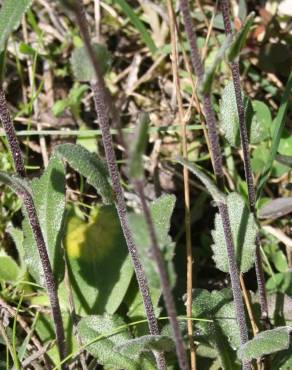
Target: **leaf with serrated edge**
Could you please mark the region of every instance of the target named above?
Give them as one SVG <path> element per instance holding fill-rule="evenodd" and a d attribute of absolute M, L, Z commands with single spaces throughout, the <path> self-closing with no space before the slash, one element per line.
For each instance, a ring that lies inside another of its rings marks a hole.
<path fill-rule="evenodd" d="M 63 162 L 57 157 L 53 155 L 50 160 L 48 166 L 40 178 L 34 178 L 31 183 L 32 190 L 32 194 L 38 217 L 46 245 L 48 249 L 48 253 L 55 277 L 57 282 L 63 278 L 64 270 L 64 265 L 63 254 L 61 246 L 61 242 L 63 221 L 63 217 L 65 209 L 65 170 Z M 23 222 L 24 240 L 23 246 L 24 248 L 24 258 L 29 271 L 37 282 L 44 286 L 45 283 L 42 266 L 38 252 L 38 250 L 27 216 L 26 216 Z M 25 209 L 24 214 L 26 215 Z"/>
<path fill-rule="evenodd" d="M 108 179 L 108 175 L 107 170 L 104 164 L 98 157 L 95 153 L 91 153 L 83 147 L 79 145 L 69 144 L 62 144 L 56 147 L 55 152 L 61 156 L 73 169 L 86 178 L 88 183 L 94 187 L 97 192 L 101 195 L 104 203 L 109 204 L 113 203 L 113 191 Z"/>
<path fill-rule="evenodd" d="M 114 351 L 115 346 L 121 345 L 131 339 L 129 331 L 126 327 L 125 323 L 122 318 L 117 315 L 105 315 L 101 316 L 95 315 L 97 316 L 89 316 L 82 318 L 78 324 L 78 332 L 84 346 L 90 343 L 95 339 L 99 338 L 99 340 L 87 346 L 87 351 L 93 356 L 98 359 L 99 364 L 110 366 L 115 369 L 138 370 L 139 368 L 139 362 L 136 362 L 133 358 Z"/>
<path fill-rule="evenodd" d="M 255 255 L 255 240 L 258 228 L 253 215 L 249 211 L 244 201 L 240 195 L 236 193 L 230 193 L 227 197 L 227 204 L 232 234 L 238 266 L 241 272 L 246 272 L 253 266 Z M 213 258 L 216 264 L 216 267 L 222 271 L 228 273 L 229 269 L 227 251 L 225 241 L 225 236 L 222 221 L 219 212 L 215 217 L 215 228 L 212 232 L 213 242 L 212 249 L 214 254 Z"/>
<path fill-rule="evenodd" d="M 0 11 L 0 53 L 4 50 L 6 42 L 9 36 L 19 25 L 22 17 L 31 5 L 32 0 L 4 0 L 3 4 Z"/>
<path fill-rule="evenodd" d="M 241 347 L 238 351 L 239 358 L 243 361 L 249 361 L 253 359 L 258 359 L 265 355 L 271 354 L 283 350 L 288 349 L 290 342 L 290 336 L 292 329 L 292 327 L 285 326 L 283 327 L 278 327 L 271 330 L 267 330 L 256 335 L 254 338 L 243 345 Z"/>

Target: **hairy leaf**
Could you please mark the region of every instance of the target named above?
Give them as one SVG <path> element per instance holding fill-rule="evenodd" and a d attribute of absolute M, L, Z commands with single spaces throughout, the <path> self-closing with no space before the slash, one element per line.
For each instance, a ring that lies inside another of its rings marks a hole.
<path fill-rule="evenodd" d="M 133 268 L 129 256 L 117 213 L 115 207 L 109 205 L 95 208 L 89 222 L 85 222 L 75 215 L 69 215 L 64 243 L 67 255 L 70 278 L 75 300 L 76 311 L 80 315 L 97 313 L 102 314 L 105 312 L 112 314 L 118 309 L 125 295 L 131 280 L 133 273 Z M 66 288 L 64 291 L 64 299 L 67 299 Z"/>
<path fill-rule="evenodd" d="M 196 321 L 196 328 L 209 344 L 217 351 L 221 364 L 224 369 L 235 369 L 238 367 L 235 363 L 236 356 L 234 350 L 239 347 L 240 342 L 239 341 L 240 336 L 235 313 L 234 304 L 232 300 L 232 293 L 230 289 L 226 290 L 209 292 L 203 289 L 195 289 L 193 293 L 192 317 L 200 317 L 214 321 L 210 322 Z"/>
<path fill-rule="evenodd" d="M 102 316 L 88 316 L 81 319 L 78 325 L 78 332 L 83 344 L 86 345 L 96 339 L 100 339 L 86 347 L 88 351 L 92 356 L 98 359 L 99 364 L 110 366 L 114 369 L 139 370 L 139 362 L 135 360 L 131 357 L 118 352 L 114 351 L 114 347 L 121 345 L 131 339 L 129 331 L 126 327 L 125 323 L 122 318 L 116 315 L 112 316 L 108 315 Z"/>
<path fill-rule="evenodd" d="M 114 347 L 114 351 L 119 352 L 130 357 L 138 360 L 142 353 L 145 352 L 154 351 L 152 350 L 166 352 L 174 351 L 175 349 L 173 340 L 169 336 L 155 335 L 146 335 L 141 337 L 135 338 Z"/>
<path fill-rule="evenodd" d="M 290 342 L 290 338 L 292 327 L 285 326 L 283 327 L 278 327 L 271 330 L 267 330 L 256 335 L 254 338 L 243 345 L 241 347 L 238 351 L 238 355 L 241 360 L 245 361 L 249 361 L 253 359 L 258 359 L 265 355 L 271 354 L 283 350 L 288 349 Z"/>
<path fill-rule="evenodd" d="M 62 161 L 56 156 L 52 156 L 46 169 L 41 177 L 33 179 L 31 183 L 33 200 L 35 205 L 38 217 L 45 242 L 48 249 L 48 253 L 55 277 L 57 282 L 63 278 L 64 268 L 63 254 L 61 245 L 63 218 L 65 207 L 65 170 Z M 26 216 L 23 222 L 24 240 L 24 258 L 30 273 L 38 284 L 45 285 L 42 266 L 37 247 L 27 216 Z M 26 211 L 24 210 L 25 216 Z"/>
<path fill-rule="evenodd" d="M 2 5 L 0 12 L 0 52 L 4 51 L 6 41 L 10 35 L 19 25 L 22 17 L 31 5 L 32 0 L 3 0 Z"/>
<path fill-rule="evenodd" d="M 142 157 L 145 151 L 147 143 L 148 135 L 148 131 L 150 119 L 148 114 L 143 113 L 140 118 L 136 132 L 135 137 L 131 146 L 131 150 L 129 166 L 129 175 L 131 179 L 137 179 L 143 177 L 143 164 Z"/>
<path fill-rule="evenodd" d="M 85 47 L 75 48 L 71 57 L 71 63 L 73 71 L 75 78 L 79 81 L 87 82 L 95 79 L 95 73 L 93 65 L 92 67 L 92 62 L 88 55 L 87 51 Z M 93 43 L 92 47 L 97 59 L 100 69 L 101 74 L 105 74 L 108 69 L 110 65 L 111 58 L 107 48 L 103 44 Z"/>
<path fill-rule="evenodd" d="M 83 147 L 79 145 L 69 144 L 62 144 L 56 147 L 56 152 L 76 171 L 86 178 L 88 183 L 93 186 L 96 190 L 102 197 L 103 201 L 107 204 L 113 203 L 113 191 L 111 186 L 109 183 L 107 170 L 104 164 L 98 157 L 95 153 L 91 153 Z"/>
<path fill-rule="evenodd" d="M 222 98 L 220 102 L 220 113 L 221 117 L 220 122 L 220 127 L 226 139 L 232 147 L 240 147 L 239 119 L 233 82 L 231 80 L 225 87 L 222 94 Z M 247 131 L 250 143 L 256 144 L 267 138 L 269 134 L 269 129 L 268 122 L 266 122 L 267 113 L 262 106 L 257 101 L 254 103 L 252 102 L 242 94 L 243 96 Z"/>
<path fill-rule="evenodd" d="M 255 13 L 253 12 L 248 15 L 248 16 L 243 26 L 240 31 L 236 34 L 231 46 L 227 54 L 228 56 L 229 61 L 232 61 L 239 56 L 239 54 L 245 43 L 250 29 L 253 23 L 255 17 Z"/>
<path fill-rule="evenodd" d="M 253 215 L 249 211 L 244 201 L 240 195 L 236 193 L 230 193 L 227 197 L 227 204 L 235 250 L 238 266 L 241 272 L 246 272 L 254 265 L 255 243 L 256 234 L 258 229 Z M 228 261 L 224 230 L 220 214 L 218 213 L 215 218 L 215 228 L 212 232 L 213 242 L 212 248 L 214 255 L 213 257 L 217 268 L 224 272 L 228 273 L 229 271 Z"/>
<path fill-rule="evenodd" d="M 199 179 L 205 186 L 213 198 L 215 202 L 224 203 L 226 203 L 226 199 L 225 195 L 221 192 L 210 178 L 202 171 L 195 165 L 190 163 L 190 162 L 179 157 L 176 161 L 182 165 L 187 167 L 189 171 L 199 178 Z"/>
<path fill-rule="evenodd" d="M 175 203 L 175 196 L 171 195 L 164 195 L 159 198 L 150 204 L 150 210 L 161 250 L 164 257 L 168 271 L 171 284 L 173 285 L 175 281 L 175 276 L 172 264 L 172 261 L 174 253 L 174 246 L 169 235 L 170 221 L 173 211 Z M 156 268 L 156 264 L 149 254 L 149 249 L 151 242 L 144 216 L 131 213 L 129 216 L 129 221 L 137 247 L 138 247 L 144 269 L 149 281 L 150 287 L 161 290 L 160 279 Z"/>

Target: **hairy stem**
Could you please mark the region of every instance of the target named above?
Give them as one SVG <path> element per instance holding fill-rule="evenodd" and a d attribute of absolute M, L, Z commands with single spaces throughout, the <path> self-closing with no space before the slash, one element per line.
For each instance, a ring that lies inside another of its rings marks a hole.
<path fill-rule="evenodd" d="M 91 87 L 93 92 L 95 107 L 102 136 L 103 144 L 105 152 L 107 164 L 115 196 L 115 203 L 122 229 L 132 261 L 140 291 L 143 299 L 145 310 L 148 322 L 149 330 L 152 335 L 159 335 L 159 330 L 157 320 L 155 316 L 147 279 L 139 257 L 138 251 L 134 241 L 132 233 L 130 229 L 128 219 L 123 191 L 120 181 L 120 177 L 116 161 L 116 157 L 110 132 L 110 127 L 108 115 L 108 108 L 106 98 L 106 90 L 105 83 L 101 74 L 97 60 L 91 45 L 88 29 L 82 6 L 79 0 L 75 1 L 74 11 L 81 35 L 89 57 L 92 63 L 95 73 L 95 81 L 91 81 Z M 163 353 L 155 353 L 158 369 L 166 369 L 166 363 Z"/>
<path fill-rule="evenodd" d="M 231 69 L 236 100 L 239 122 L 240 140 L 243 153 L 243 158 L 245 175 L 248 191 L 249 204 L 251 212 L 252 212 L 255 218 L 257 218 L 255 206 L 256 198 L 253 177 L 250 158 L 248 135 L 245 120 L 245 114 L 243 101 L 241 91 L 240 73 L 238 60 L 231 62 Z M 265 283 L 262 265 L 262 260 L 260 250 L 260 238 L 257 234 L 256 241 L 256 251 L 255 258 L 256 274 L 259 291 L 261 314 L 261 318 L 266 328 L 269 328 L 268 315 L 268 307 L 265 287 Z M 221 6 L 226 36 L 232 34 L 230 18 L 229 0 L 221 0 Z"/>
<path fill-rule="evenodd" d="M 239 272 L 237 267 L 231 230 L 227 206 L 223 203 L 219 203 L 218 206 L 222 220 L 227 251 L 230 275 L 236 313 L 237 320 L 240 331 L 240 336 L 241 344 L 244 344 L 248 339 L 248 334 L 242 296 L 240 288 Z M 222 162 L 222 157 L 219 142 L 219 138 L 217 130 L 215 114 L 212 108 L 210 94 L 204 94 L 202 98 L 204 112 L 208 129 L 208 134 L 210 141 L 210 145 L 213 157 L 214 174 L 215 172 L 218 187 L 223 191 L 224 185 L 224 178 Z M 191 60 L 193 67 L 198 79 L 198 83 L 201 84 L 204 76 L 204 71 L 201 59 L 197 45 L 196 36 L 194 31 L 189 7 L 188 0 L 180 0 L 180 7 L 181 9 L 187 36 L 190 45 L 191 55 Z M 250 368 L 249 364 L 244 364 L 244 368 Z"/>
<path fill-rule="evenodd" d="M 22 194 L 24 206 L 26 210 L 29 222 L 38 250 L 43 269 L 46 285 L 51 307 L 53 319 L 55 326 L 57 343 L 61 360 L 63 360 L 66 356 L 65 336 L 61 313 L 55 281 L 46 246 L 40 225 L 32 196 L 27 192 Z M 23 158 L 12 121 L 11 120 L 4 93 L 2 89 L 0 89 L 0 118 L 2 122 L 13 159 L 15 168 L 19 176 L 25 177 L 25 171 Z M 66 369 L 67 365 L 63 365 L 61 369 Z"/>
<path fill-rule="evenodd" d="M 150 253 L 157 265 L 161 284 L 162 292 L 164 299 L 169 320 L 172 328 L 174 340 L 176 345 L 176 349 L 179 365 L 181 370 L 188 370 L 188 363 L 186 353 L 184 348 L 183 341 L 177 318 L 177 314 L 173 297 L 166 270 L 164 261 L 162 257 L 158 242 L 156 233 L 149 208 L 146 199 L 144 191 L 144 186 L 143 181 L 137 179 L 134 183 L 136 191 L 139 196 L 141 203 L 142 208 L 145 218 L 150 237 L 151 242 Z"/>

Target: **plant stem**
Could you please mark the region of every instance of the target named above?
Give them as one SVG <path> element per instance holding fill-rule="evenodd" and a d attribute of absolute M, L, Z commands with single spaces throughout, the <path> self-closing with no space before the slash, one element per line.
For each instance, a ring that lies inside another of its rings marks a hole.
<path fill-rule="evenodd" d="M 57 343 L 61 360 L 63 360 L 66 356 L 65 336 L 64 331 L 60 307 L 58 298 L 57 289 L 54 278 L 46 246 L 41 229 L 32 196 L 28 192 L 24 192 L 22 195 L 24 205 L 33 235 L 35 240 L 42 265 L 45 278 L 46 286 L 49 298 L 56 331 L 56 335 Z M 16 171 L 20 177 L 25 177 L 25 171 L 23 158 L 18 141 L 16 137 L 14 126 L 11 120 L 4 93 L 2 89 L 0 89 L 0 117 L 6 134 Z M 66 369 L 67 365 L 63 365 L 61 369 Z"/>
<path fill-rule="evenodd" d="M 230 223 L 227 206 L 226 204 L 220 202 L 218 205 L 220 215 L 222 220 L 226 245 L 228 258 L 229 270 L 230 275 L 236 313 L 237 320 L 240 332 L 240 339 L 242 345 L 248 340 L 248 334 L 242 296 L 240 288 L 240 284 L 238 268 L 236 262 L 236 261 Z M 211 103 L 211 98 L 210 94 L 204 94 L 202 98 L 204 112 L 208 129 L 208 135 L 210 139 L 210 145 L 213 157 L 213 165 L 218 187 L 222 190 L 224 189 L 224 178 L 222 162 L 222 157 L 220 148 L 215 115 Z M 201 84 L 204 76 L 204 70 L 197 45 L 195 32 L 193 32 L 193 26 L 189 7 L 188 0 L 180 0 L 180 6 L 184 22 L 186 33 L 189 41 L 191 54 L 191 59 L 193 67 L 198 79 L 198 83 Z M 244 364 L 244 368 L 250 368 L 250 364 Z"/>
<path fill-rule="evenodd" d="M 256 198 L 252 171 L 249 150 L 249 145 L 247 129 L 245 121 L 245 114 L 243 101 L 241 92 L 240 73 L 238 60 L 231 62 L 231 69 L 236 100 L 239 122 L 240 140 L 243 153 L 243 158 L 245 175 L 248 191 L 249 204 L 251 212 L 257 220 L 255 205 Z M 261 318 L 264 325 L 267 329 L 269 327 L 267 298 L 265 288 L 265 283 L 262 265 L 262 260 L 260 252 L 260 238 L 257 234 L 256 241 L 256 247 L 255 262 L 257 282 L 259 291 L 261 314 Z M 221 6 L 226 36 L 232 34 L 229 5 L 228 0 L 221 0 Z"/>
<path fill-rule="evenodd" d="M 172 51 L 171 59 L 172 63 L 172 69 L 177 101 L 179 118 L 181 126 L 182 144 L 182 153 L 184 158 L 188 159 L 187 140 L 187 135 L 186 131 L 187 121 L 184 113 L 182 97 L 180 91 L 181 90 L 178 69 L 176 24 L 173 6 L 171 0 L 167 0 L 168 13 L 169 17 L 171 39 Z M 187 286 L 186 313 L 188 317 L 192 317 L 193 290 L 193 259 L 192 252 L 191 229 L 190 203 L 189 180 L 189 173 L 187 167 L 184 165 L 183 172 L 184 190 L 185 212 L 185 223 L 186 243 L 187 265 Z M 187 323 L 190 351 L 191 369 L 196 370 L 196 349 L 194 343 L 193 332 L 194 334 L 193 322 L 189 319 Z"/>
<path fill-rule="evenodd" d="M 142 209 L 144 214 L 151 241 L 151 246 L 150 251 L 153 258 L 157 265 L 161 284 L 162 292 L 164 299 L 168 316 L 173 332 L 174 342 L 175 340 L 176 349 L 179 365 L 181 370 L 188 370 L 188 363 L 186 353 L 184 348 L 183 341 L 177 318 L 177 314 L 173 297 L 171 289 L 169 283 L 164 261 L 162 257 L 158 242 L 156 233 L 149 208 L 146 199 L 144 191 L 144 185 L 142 180 L 135 180 L 134 185 L 141 202 Z"/>
<path fill-rule="evenodd" d="M 120 177 L 117 165 L 115 152 L 113 146 L 108 115 L 108 108 L 106 98 L 106 90 L 105 83 L 101 74 L 97 60 L 91 45 L 87 24 L 83 10 L 82 4 L 77 0 L 74 9 L 77 23 L 86 49 L 93 66 L 96 80 L 91 82 L 91 87 L 93 92 L 95 107 L 102 136 L 103 144 L 105 152 L 107 164 L 115 196 L 115 204 L 123 232 L 133 264 L 138 284 L 143 300 L 149 328 L 150 334 L 155 335 L 159 335 L 158 323 L 155 315 L 150 293 L 147 279 L 142 265 L 139 256 L 129 225 L 123 191 L 120 181 Z M 155 353 L 157 365 L 158 369 L 166 369 L 166 363 L 163 353 Z"/>

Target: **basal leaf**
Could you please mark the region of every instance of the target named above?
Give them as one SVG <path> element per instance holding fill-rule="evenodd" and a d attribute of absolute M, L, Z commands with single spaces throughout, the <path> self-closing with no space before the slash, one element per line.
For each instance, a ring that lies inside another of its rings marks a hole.
<path fill-rule="evenodd" d="M 10 35 L 19 25 L 22 17 L 31 5 L 32 0 L 3 0 L 2 5 L 0 12 L 0 52 L 4 51 L 6 41 Z"/>
<path fill-rule="evenodd" d="M 102 314 L 105 312 L 112 314 L 117 310 L 125 295 L 131 280 L 133 274 L 133 270 L 118 217 L 114 206 L 101 206 L 93 210 L 96 212 L 90 217 L 90 221 L 86 222 L 82 220 L 75 215 L 69 215 L 64 243 L 67 255 L 71 283 L 75 300 L 76 311 L 80 315 L 97 313 Z M 65 290 L 64 295 L 65 301 L 67 296 Z"/>
<path fill-rule="evenodd" d="M 253 359 L 258 359 L 265 355 L 271 354 L 283 350 L 288 349 L 290 342 L 290 338 L 292 327 L 285 326 L 283 327 L 278 327 L 274 329 L 265 331 L 258 334 L 251 340 L 246 343 L 238 350 L 238 354 L 239 358 L 243 361 L 249 361 Z"/>
<path fill-rule="evenodd" d="M 139 362 L 135 360 L 131 357 L 118 352 L 114 351 L 114 347 L 121 345 L 131 339 L 129 331 L 126 327 L 125 323 L 122 318 L 116 315 L 106 315 L 102 316 L 88 316 L 81 319 L 78 325 L 78 332 L 83 344 L 86 345 L 96 339 L 100 339 L 86 347 L 88 352 L 97 359 L 99 364 L 109 366 L 113 369 L 137 370 L 140 369 Z"/>
<path fill-rule="evenodd" d="M 220 122 L 220 127 L 226 139 L 232 147 L 240 147 L 239 119 L 233 82 L 231 80 L 225 87 L 222 94 L 222 98 L 220 102 L 220 113 L 221 117 Z M 252 102 L 242 94 L 244 102 L 245 116 L 245 122 L 247 129 L 250 144 L 256 144 L 266 139 L 269 135 L 269 128 L 268 123 L 266 120 L 268 114 L 259 101 Z"/>
<path fill-rule="evenodd" d="M 75 77 L 77 81 L 87 82 L 95 79 L 95 72 L 85 47 L 75 48 L 71 57 L 71 63 L 73 71 Z M 95 43 L 91 45 L 95 53 L 100 69 L 101 74 L 105 74 L 108 69 L 110 65 L 111 58 L 108 49 L 104 45 Z"/>
<path fill-rule="evenodd" d="M 114 347 L 114 351 L 121 353 L 130 357 L 138 360 L 140 358 L 141 354 L 145 352 L 158 351 L 166 352 L 175 351 L 174 341 L 168 336 L 156 335 L 146 335 L 137 338 L 131 339 L 121 344 Z"/>
<path fill-rule="evenodd" d="M 45 242 L 47 247 L 50 260 L 56 280 L 59 281 L 63 278 L 64 266 L 63 253 L 61 245 L 63 218 L 65 207 L 65 171 L 63 163 L 57 156 L 52 156 L 46 169 L 40 178 L 34 178 L 31 183 L 32 190 L 32 194 L 38 217 Z M 45 285 L 42 266 L 38 252 L 37 246 L 31 230 L 27 216 L 26 216 L 23 222 L 24 240 L 24 258 L 30 273 L 39 284 Z M 25 209 L 24 214 L 26 215 Z"/>
<path fill-rule="evenodd" d="M 240 31 L 236 34 L 231 46 L 227 54 L 228 56 L 229 61 L 232 61 L 239 56 L 239 54 L 245 43 L 250 29 L 253 23 L 255 17 L 255 13 L 253 12 L 248 15 L 248 16 L 243 26 Z"/>
<path fill-rule="evenodd" d="M 150 121 L 149 114 L 143 113 L 140 118 L 136 132 L 135 137 L 131 146 L 131 150 L 129 166 L 129 175 L 131 179 L 137 179 L 143 177 L 143 164 L 142 157 L 145 152 L 145 149 L 147 144 L 148 134 L 148 130 Z"/>
<path fill-rule="evenodd" d="M 95 153 L 91 153 L 83 147 L 79 145 L 69 144 L 62 144 L 56 147 L 56 152 L 75 170 L 87 179 L 87 182 L 95 188 L 98 193 L 102 196 L 103 201 L 107 204 L 113 203 L 113 191 L 108 179 L 108 175 L 107 170 L 104 164 L 98 157 Z"/>
<path fill-rule="evenodd" d="M 244 201 L 240 195 L 236 193 L 230 193 L 227 197 L 227 204 L 235 250 L 238 266 L 241 272 L 246 272 L 253 266 L 255 255 L 255 239 L 258 228 L 253 216 L 249 211 Z M 216 267 L 222 271 L 228 273 L 229 271 L 227 252 L 222 221 L 219 212 L 215 218 L 215 228 L 212 232 L 213 242 L 212 249 L 214 254 L 213 258 L 216 264 Z"/>
<path fill-rule="evenodd" d="M 199 330 L 199 335 L 203 336 L 208 343 L 217 351 L 221 364 L 224 369 L 236 369 L 239 367 L 236 363 L 236 356 L 235 351 L 239 346 L 240 342 L 239 341 L 240 336 L 235 313 L 234 304 L 232 300 L 232 294 L 231 290 L 227 289 L 220 291 L 216 291 L 210 292 L 203 289 L 195 289 L 193 295 L 192 316 L 213 320 L 212 322 L 196 321 L 196 329 Z"/>
<path fill-rule="evenodd" d="M 174 254 L 174 246 L 169 235 L 170 221 L 175 203 L 175 196 L 171 195 L 164 195 L 159 198 L 150 204 L 150 209 L 152 217 L 159 243 L 168 271 L 171 284 L 174 285 L 175 281 L 175 275 L 173 270 L 172 261 Z M 139 250 L 140 255 L 145 272 L 149 281 L 150 287 L 161 291 L 161 286 L 159 276 L 156 268 L 156 264 L 149 254 L 149 249 L 151 242 L 144 216 L 132 213 L 129 216 L 130 227 L 133 233 L 134 239 Z"/>

